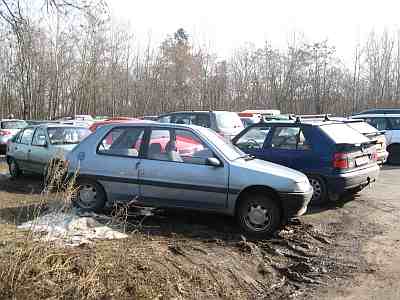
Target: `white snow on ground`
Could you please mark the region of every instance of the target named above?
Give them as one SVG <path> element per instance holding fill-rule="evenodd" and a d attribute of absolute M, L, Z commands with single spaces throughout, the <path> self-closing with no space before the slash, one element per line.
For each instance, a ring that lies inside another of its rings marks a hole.
<path fill-rule="evenodd" d="M 103 225 L 96 221 L 94 217 L 88 216 L 79 216 L 72 212 L 70 213 L 53 212 L 39 217 L 31 221 L 22 224 L 17 228 L 22 229 L 30 230 L 38 235 L 41 240 L 55 242 L 62 245 L 73 246 L 78 246 L 82 244 L 86 244 L 91 243 L 95 240 L 101 240 L 120 239 L 127 238 L 128 236 L 107 226 Z"/>

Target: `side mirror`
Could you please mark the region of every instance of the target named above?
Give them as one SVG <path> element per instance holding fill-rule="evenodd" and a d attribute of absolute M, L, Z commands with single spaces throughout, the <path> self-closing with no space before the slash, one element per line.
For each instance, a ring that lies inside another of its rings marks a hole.
<path fill-rule="evenodd" d="M 208 157 L 206 160 L 206 164 L 211 166 L 218 167 L 222 165 L 221 161 L 217 158 L 213 157 Z"/>

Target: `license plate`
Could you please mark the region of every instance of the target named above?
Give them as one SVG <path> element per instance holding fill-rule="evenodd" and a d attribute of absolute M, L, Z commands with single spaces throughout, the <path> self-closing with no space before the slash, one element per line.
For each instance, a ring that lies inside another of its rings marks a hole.
<path fill-rule="evenodd" d="M 357 166 L 359 166 L 364 165 L 369 163 L 369 158 L 366 156 L 361 157 L 356 158 L 356 160 L 355 161 Z"/>

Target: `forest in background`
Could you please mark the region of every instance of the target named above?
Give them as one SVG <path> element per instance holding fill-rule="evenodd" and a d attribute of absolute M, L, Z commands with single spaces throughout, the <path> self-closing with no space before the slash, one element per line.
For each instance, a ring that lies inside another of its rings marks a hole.
<path fill-rule="evenodd" d="M 252 108 L 267 109 L 279 109 L 283 112 L 298 113 L 329 113 L 346 116 L 369 107 L 400 107 L 400 32 L 386 31 L 381 33 L 371 32 L 366 41 L 355 48 L 351 65 L 345 64 L 329 41 L 310 42 L 303 38 L 296 38 L 283 49 L 277 49 L 271 46 L 271 41 L 267 41 L 261 49 L 247 43 L 235 50 L 231 56 L 223 59 L 206 46 L 196 44 L 191 33 L 180 27 L 157 46 L 147 41 L 138 41 L 129 26 L 110 17 L 106 2 L 77 0 L 0 0 L 0 117 L 5 117 L 12 113 L 16 117 L 27 119 L 48 119 L 77 114 L 136 116 L 181 110 L 222 110 L 239 111 Z"/>

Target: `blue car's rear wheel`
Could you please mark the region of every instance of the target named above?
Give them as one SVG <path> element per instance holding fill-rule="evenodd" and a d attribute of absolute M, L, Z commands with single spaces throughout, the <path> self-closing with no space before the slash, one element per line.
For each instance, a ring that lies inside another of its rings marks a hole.
<path fill-rule="evenodd" d="M 322 177 L 316 176 L 308 176 L 309 181 L 311 185 L 313 188 L 313 195 L 311 201 L 312 204 L 322 204 L 326 202 L 327 200 L 327 190 L 326 185 Z"/>
<path fill-rule="evenodd" d="M 261 193 L 250 193 L 243 198 L 239 204 L 237 212 L 237 218 L 239 224 L 245 233 L 252 237 L 259 238 L 263 238 L 275 232 L 281 224 L 281 212 L 279 207 L 270 195 Z"/>
<path fill-rule="evenodd" d="M 102 186 L 98 183 L 94 181 L 90 180 L 78 180 L 78 188 L 76 198 L 74 204 L 83 211 L 88 211 L 101 212 L 104 208 L 106 200 L 106 195 L 104 190 Z"/>

